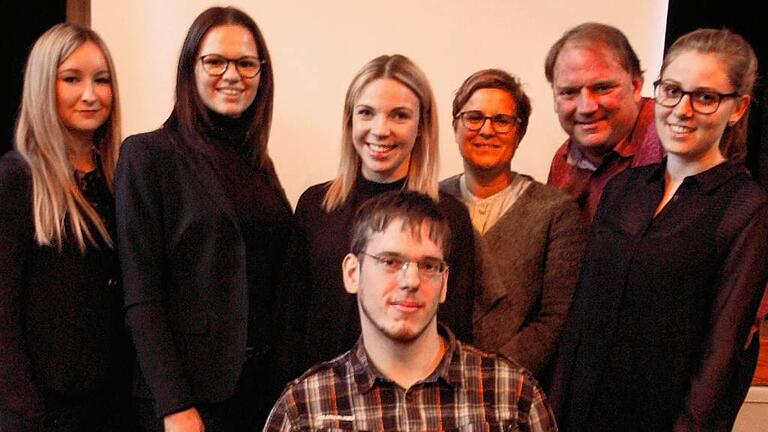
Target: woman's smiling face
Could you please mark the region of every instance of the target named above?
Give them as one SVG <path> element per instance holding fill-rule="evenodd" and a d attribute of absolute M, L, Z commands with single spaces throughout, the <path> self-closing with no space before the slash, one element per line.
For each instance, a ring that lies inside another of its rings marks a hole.
<path fill-rule="evenodd" d="M 225 72 L 219 76 L 210 75 L 204 70 L 200 57 L 213 54 L 219 55 L 227 59 L 239 59 L 245 57 L 258 57 L 259 55 L 254 37 L 247 28 L 237 25 L 220 25 L 210 29 L 202 39 L 195 68 L 195 79 L 198 92 L 204 104 L 213 111 L 225 116 L 238 117 L 249 108 L 255 99 L 260 80 L 260 74 L 250 78 L 241 76 L 233 61 L 228 64 Z"/>
<path fill-rule="evenodd" d="M 744 96 L 728 97 L 722 99 L 716 111 L 710 114 L 702 114 L 694 111 L 690 95 L 685 94 L 675 107 L 666 107 L 657 103 L 655 107 L 656 127 L 663 146 L 669 155 L 689 161 L 693 161 L 711 158 L 722 158 L 719 147 L 720 140 L 727 125 L 737 122 L 744 115 L 750 98 Z M 664 70 L 661 79 L 664 83 L 676 85 L 682 91 L 707 91 L 723 94 L 733 93 L 734 89 L 728 78 L 725 66 L 716 54 L 688 50 L 680 53 Z"/>
<path fill-rule="evenodd" d="M 465 169 L 481 172 L 491 172 L 495 173 L 509 170 L 511 161 L 519 143 L 518 135 L 519 127 L 515 122 L 511 130 L 501 133 L 497 132 L 491 119 L 484 119 L 481 129 L 473 131 L 468 129 L 461 118 L 455 122 L 455 138 L 464 162 Z M 505 90 L 494 88 L 482 88 L 475 91 L 462 108 L 460 112 L 471 112 L 475 111 L 485 116 L 492 117 L 501 115 L 515 117 L 517 113 L 515 101 L 512 95 Z"/>
<path fill-rule="evenodd" d="M 352 123 L 352 136 L 355 149 L 361 159 L 361 168 L 363 176 L 369 180 L 381 183 L 388 183 L 404 178 L 408 173 L 411 152 L 418 136 L 420 111 L 419 99 L 414 92 L 396 80 L 385 78 L 380 78 L 368 83 L 362 90 L 353 108 Z"/>

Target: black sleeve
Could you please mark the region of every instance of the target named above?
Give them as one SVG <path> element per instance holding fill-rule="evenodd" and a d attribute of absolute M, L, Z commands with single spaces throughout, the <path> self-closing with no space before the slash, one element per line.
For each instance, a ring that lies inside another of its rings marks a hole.
<path fill-rule="evenodd" d="M 278 368 L 273 376 L 277 381 L 277 387 L 282 388 L 290 381 L 298 377 L 310 366 L 304 354 L 305 347 L 306 325 L 309 313 L 309 301 L 311 292 L 310 273 L 310 259 L 307 239 L 305 232 L 312 208 L 316 209 L 314 188 L 303 193 L 296 205 L 295 216 L 295 224 L 287 251 L 283 274 L 277 296 L 275 309 L 276 335 L 274 343 L 275 360 L 273 364 Z"/>
<path fill-rule="evenodd" d="M 744 344 L 755 316 L 763 291 L 768 273 L 768 206 L 763 206 L 750 218 L 750 222 L 739 234 L 732 244 L 720 273 L 717 293 L 709 318 L 710 325 L 698 367 L 692 377 L 690 387 L 674 429 L 676 431 L 723 430 L 727 429 L 735 413 L 730 410 L 734 396 L 730 387 L 741 363 L 740 357 L 744 354 Z"/>
<path fill-rule="evenodd" d="M 30 247 L 33 243 L 33 235 L 34 229 L 32 211 L 31 180 L 27 165 L 17 153 L 11 153 L 0 159 L 0 423 L 0 430 L 7 431 L 34 430 L 34 425 L 41 419 L 45 412 L 44 403 L 34 382 L 30 361 L 25 346 L 22 323 L 22 297 L 24 293 L 24 270 Z"/>
<path fill-rule="evenodd" d="M 311 365 L 307 365 L 303 355 L 304 351 L 305 325 L 308 313 L 309 287 L 307 266 L 308 260 L 304 241 L 300 233 L 295 230 L 289 240 L 283 274 L 277 291 L 275 313 L 273 318 L 275 325 L 275 332 L 273 344 L 273 361 L 271 362 L 275 369 L 272 375 L 273 387 L 282 391 L 286 384 L 300 375 Z"/>
<path fill-rule="evenodd" d="M 441 193 L 439 205 L 449 222 L 452 233 L 452 248 L 447 260 L 449 267 L 449 277 L 446 301 L 440 306 L 438 318 L 451 329 L 460 341 L 471 343 L 473 339 L 472 312 L 474 303 L 475 259 L 474 236 L 473 227 L 466 207 L 450 195 Z"/>
<path fill-rule="evenodd" d="M 163 195 L 163 176 L 167 174 L 162 162 L 164 155 L 158 148 L 162 143 L 153 142 L 145 136 L 129 137 L 123 144 L 117 168 L 115 185 L 118 251 L 122 272 L 125 293 L 126 321 L 131 333 L 140 367 L 154 398 L 158 415 L 162 416 L 188 408 L 194 404 L 192 392 L 182 362 L 175 346 L 164 303 L 167 292 L 165 277 L 165 231 L 163 215 L 163 200 L 172 198 Z"/>

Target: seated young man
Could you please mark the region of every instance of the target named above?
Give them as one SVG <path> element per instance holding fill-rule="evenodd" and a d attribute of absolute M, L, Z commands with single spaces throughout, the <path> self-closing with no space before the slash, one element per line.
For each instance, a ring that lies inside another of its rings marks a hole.
<path fill-rule="evenodd" d="M 265 431 L 334 430 L 387 431 L 426 430 L 506 430 L 557 431 L 555 421 L 543 391 L 528 371 L 498 355 L 485 352 L 456 340 L 448 328 L 437 323 L 436 317 L 439 304 L 445 300 L 449 270 L 443 260 L 450 248 L 450 230 L 444 217 L 430 197 L 414 192 L 393 191 L 372 198 L 359 209 L 352 226 L 351 252 L 344 258 L 342 265 L 345 288 L 351 294 L 356 294 L 363 335 L 351 350 L 332 360 L 317 365 L 289 384 L 270 414 Z"/>

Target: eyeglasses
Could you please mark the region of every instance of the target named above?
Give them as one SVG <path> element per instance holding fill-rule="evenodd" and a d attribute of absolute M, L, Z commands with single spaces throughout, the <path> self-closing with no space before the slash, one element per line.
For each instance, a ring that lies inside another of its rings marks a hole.
<path fill-rule="evenodd" d="M 670 108 L 677 106 L 685 95 L 689 96 L 690 103 L 693 111 L 701 114 L 708 115 L 717 111 L 723 99 L 737 97 L 739 93 L 735 92 L 725 94 L 710 90 L 698 90 L 688 91 L 682 90 L 680 86 L 673 82 L 669 81 L 658 80 L 653 83 L 654 87 L 654 94 L 655 102 L 662 106 Z"/>
<path fill-rule="evenodd" d="M 512 128 L 521 122 L 519 118 L 515 116 L 503 114 L 499 114 L 492 116 L 486 116 L 482 111 L 472 111 L 460 112 L 455 118 L 460 118 L 464 126 L 471 131 L 477 131 L 483 128 L 486 120 L 490 120 L 493 128 L 496 133 L 502 134 L 510 132 Z"/>
<path fill-rule="evenodd" d="M 222 76 L 227 70 L 230 63 L 234 63 L 237 70 L 240 75 L 245 78 L 253 78 L 261 71 L 261 67 L 266 61 L 253 56 L 246 56 L 235 59 L 230 59 L 217 54 L 210 54 L 199 57 L 204 71 L 211 76 Z"/>
<path fill-rule="evenodd" d="M 444 261 L 440 259 L 427 257 L 417 261 L 412 261 L 398 254 L 374 255 L 361 251 L 359 254 L 369 257 L 375 260 L 378 265 L 386 272 L 393 275 L 400 271 L 406 271 L 411 264 L 416 264 L 420 277 L 425 278 L 434 278 L 444 273 L 448 266 Z"/>

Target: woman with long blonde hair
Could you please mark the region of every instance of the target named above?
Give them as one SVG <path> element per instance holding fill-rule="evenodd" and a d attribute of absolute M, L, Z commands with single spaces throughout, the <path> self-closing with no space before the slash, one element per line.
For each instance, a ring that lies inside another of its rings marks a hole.
<path fill-rule="evenodd" d="M 52 27 L 37 40 L 27 62 L 21 106 L 15 133 L 15 149 L 0 160 L 0 279 L 0 430 L 16 431 L 30 429 L 92 431 L 117 430 L 120 422 L 115 416 L 124 379 L 125 340 L 122 336 L 121 293 L 117 283 L 119 273 L 113 248 L 114 210 L 113 189 L 116 160 L 120 144 L 120 114 L 114 65 L 104 42 L 94 31 L 67 22 Z"/>
<path fill-rule="evenodd" d="M 341 158 L 337 177 L 329 182 L 313 186 L 303 193 L 297 205 L 296 214 L 308 259 L 304 294 L 291 303 L 295 306 L 300 301 L 306 301 L 303 316 L 290 320 L 294 326 L 297 320 L 306 324 L 300 333 L 301 364 L 295 365 L 301 370 L 318 361 L 328 360 L 350 348 L 361 334 L 355 299 L 344 291 L 340 263 L 349 250 L 350 224 L 355 212 L 368 198 L 389 190 L 412 190 L 428 194 L 436 200 L 449 219 L 454 239 L 454 248 L 447 260 L 450 267 L 449 293 L 445 305 L 441 306 L 439 318 L 455 331 L 458 339 L 471 340 L 472 286 L 474 263 L 472 227 L 466 209 L 453 197 L 438 194 L 438 134 L 436 105 L 428 80 L 419 67 L 406 57 L 398 54 L 377 57 L 365 65 L 353 79 L 346 94 L 342 123 Z"/>

